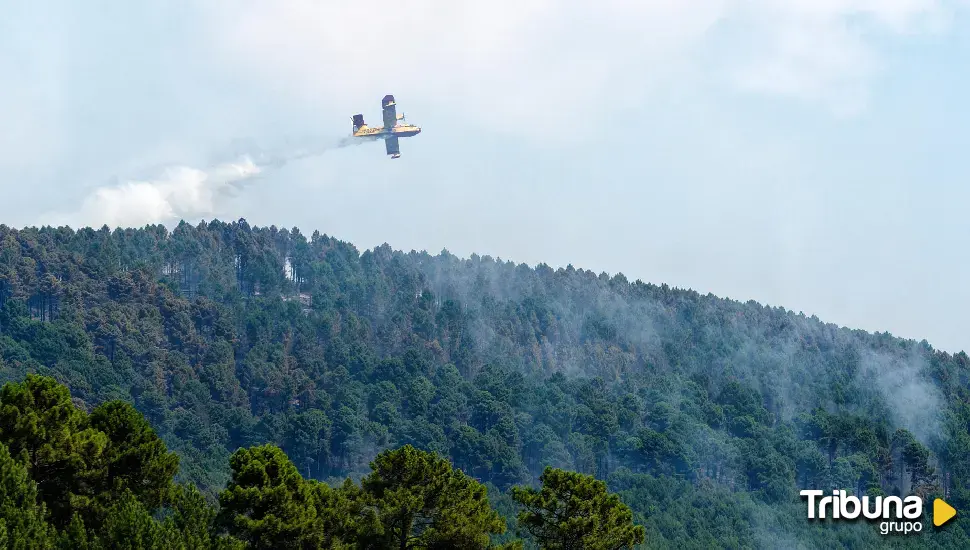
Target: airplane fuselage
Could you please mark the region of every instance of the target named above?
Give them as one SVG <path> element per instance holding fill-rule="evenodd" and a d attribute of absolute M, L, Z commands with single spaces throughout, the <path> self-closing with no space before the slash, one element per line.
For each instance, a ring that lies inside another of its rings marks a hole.
<path fill-rule="evenodd" d="M 353 133 L 353 137 L 376 139 L 385 139 L 389 137 L 399 137 L 397 138 L 410 137 L 418 134 L 422 131 L 419 126 L 407 124 L 402 124 L 389 128 L 379 127 L 375 128 L 369 127 L 363 127 Z"/>

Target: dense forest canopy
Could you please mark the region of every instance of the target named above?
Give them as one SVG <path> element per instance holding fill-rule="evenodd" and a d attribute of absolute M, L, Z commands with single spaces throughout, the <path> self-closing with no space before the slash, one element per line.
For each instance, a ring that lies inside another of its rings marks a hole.
<path fill-rule="evenodd" d="M 67 386 L 77 409 L 90 412 L 111 401 L 131 402 L 180 460 L 175 480 L 196 485 L 212 504 L 232 480 L 232 453 L 270 443 L 280 447 L 301 477 L 339 487 L 346 477 L 360 483 L 381 451 L 409 446 L 437 454 L 488 489 L 488 498 L 509 524 L 503 541 L 522 530 L 514 486 L 537 486 L 547 466 L 600 479 L 629 506 L 650 547 L 773 547 L 797 540 L 863 546 L 884 543 L 874 526 L 864 523 L 808 524 L 799 488 L 844 488 L 856 494 L 943 496 L 959 510 L 970 509 L 970 364 L 967 353 L 946 354 L 925 343 L 841 328 L 795 312 L 572 268 L 531 267 L 485 256 L 460 259 L 448 253 L 398 252 L 385 245 L 362 253 L 349 244 L 318 233 L 306 238 L 298 229 L 255 228 L 244 221 L 136 229 L 0 228 L 0 382 L 22 382 L 30 372 L 50 376 Z M 914 541 L 958 548 L 969 543 L 970 522 L 959 517 L 941 530 L 928 526 Z"/>
<path fill-rule="evenodd" d="M 541 476 L 542 488 L 515 487 L 511 498 L 523 506 L 517 517 L 530 539 L 494 540 L 506 533 L 506 523 L 490 502 L 487 488 L 436 454 L 409 446 L 381 452 L 370 464 L 371 472 L 358 484 L 349 479 L 337 487 L 302 476 L 280 447 L 271 444 L 239 449 L 230 457 L 231 479 L 219 496 L 218 509 L 208 504 L 195 486 L 176 483 L 172 478 L 179 461 L 131 404 L 116 399 L 99 405 L 89 414 L 75 406 L 67 388 L 52 378 L 30 374 L 22 383 L 7 383 L 0 391 L 0 548 L 94 550 L 109 549 L 309 549 L 412 550 L 438 548 L 521 550 L 525 543 L 545 549 L 586 548 L 608 550 L 630 549 L 644 541 L 645 528 L 634 524 L 630 508 L 593 476 L 547 468 Z"/>

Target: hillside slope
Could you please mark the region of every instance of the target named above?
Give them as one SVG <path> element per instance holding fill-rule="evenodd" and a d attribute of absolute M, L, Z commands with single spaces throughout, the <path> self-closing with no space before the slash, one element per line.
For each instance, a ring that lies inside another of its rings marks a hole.
<path fill-rule="evenodd" d="M 253 228 L 245 220 L 129 230 L 51 228 L 15 230 L 0 225 L 0 382 L 21 380 L 29 371 L 52 375 L 69 387 L 78 404 L 87 408 L 112 398 L 130 399 L 182 458 L 180 475 L 212 495 L 226 484 L 228 455 L 238 447 L 277 442 L 305 476 L 326 480 L 361 476 L 378 450 L 407 444 L 441 453 L 464 471 L 502 491 L 514 484 L 534 482 L 546 464 L 595 475 L 609 482 L 633 508 L 653 545 L 773 545 L 792 537 L 813 536 L 820 544 L 876 540 L 867 525 L 805 527 L 798 488 L 849 488 L 857 493 L 943 495 L 959 509 L 970 506 L 970 357 L 934 351 L 927 343 L 845 329 L 785 310 L 570 268 L 528 267 L 487 257 L 395 252 L 387 245 L 362 253 L 349 244 L 315 233 L 309 239 L 295 229 Z M 965 540 L 968 520 L 958 519 L 942 534 L 941 545 Z"/>

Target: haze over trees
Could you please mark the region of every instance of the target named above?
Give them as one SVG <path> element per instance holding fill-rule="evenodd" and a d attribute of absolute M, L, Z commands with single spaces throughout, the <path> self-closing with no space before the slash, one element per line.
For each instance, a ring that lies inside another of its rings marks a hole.
<path fill-rule="evenodd" d="M 5 382 L 0 413 L 0 503 L 8 541 L 35 536 L 94 545 L 112 540 L 159 541 L 172 545 L 329 546 L 365 543 L 374 548 L 461 540 L 460 548 L 520 543 L 554 548 L 603 540 L 654 547 L 779 547 L 800 539 L 816 545 L 879 545 L 885 541 L 867 522 L 809 524 L 797 490 L 844 488 L 856 494 L 942 495 L 959 510 L 970 507 L 970 364 L 966 353 L 946 354 L 921 343 L 841 328 L 790 311 L 575 269 L 517 265 L 488 257 L 396 252 L 387 245 L 362 253 L 347 243 L 316 233 L 308 238 L 295 229 L 254 228 L 242 221 L 125 230 L 50 228 L 15 230 L 0 225 L 0 382 Z M 967 522 L 959 516 L 950 524 L 898 542 L 959 548 L 970 543 Z M 563 482 L 587 495 L 579 506 L 562 493 Z M 565 525 L 551 519 L 559 509 L 585 519 Z"/>

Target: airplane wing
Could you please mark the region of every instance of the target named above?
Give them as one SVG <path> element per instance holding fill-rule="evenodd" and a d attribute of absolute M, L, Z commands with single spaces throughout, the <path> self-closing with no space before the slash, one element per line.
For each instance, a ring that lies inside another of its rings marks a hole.
<path fill-rule="evenodd" d="M 396 104 L 393 95 L 387 95 L 382 99 L 383 118 L 384 128 L 391 128 L 397 125 Z"/>
<path fill-rule="evenodd" d="M 400 157 L 399 141 L 399 137 L 390 137 L 385 139 L 386 151 L 388 155 L 390 155 L 395 158 Z"/>

